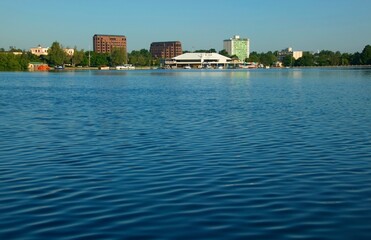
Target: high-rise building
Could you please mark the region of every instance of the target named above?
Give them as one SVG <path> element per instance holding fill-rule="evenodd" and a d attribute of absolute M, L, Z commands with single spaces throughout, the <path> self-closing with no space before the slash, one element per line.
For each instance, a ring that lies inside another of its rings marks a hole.
<path fill-rule="evenodd" d="M 228 53 L 230 55 L 236 55 L 239 59 L 241 61 L 245 61 L 246 58 L 249 58 L 250 50 L 250 42 L 248 38 L 240 38 L 240 36 L 236 35 L 234 37 L 226 40 L 224 40 L 224 48 Z"/>
<path fill-rule="evenodd" d="M 93 37 L 93 48 L 94 52 L 99 53 L 109 53 L 115 48 L 124 48 L 126 52 L 127 46 L 126 37 L 122 35 L 103 35 L 95 34 Z"/>
<path fill-rule="evenodd" d="M 151 43 L 150 48 L 150 53 L 151 53 L 153 57 L 158 58 L 166 59 L 170 59 L 177 56 L 182 54 L 183 53 L 182 50 L 181 42 L 179 41 L 171 41 L 167 42 L 155 42 Z"/>

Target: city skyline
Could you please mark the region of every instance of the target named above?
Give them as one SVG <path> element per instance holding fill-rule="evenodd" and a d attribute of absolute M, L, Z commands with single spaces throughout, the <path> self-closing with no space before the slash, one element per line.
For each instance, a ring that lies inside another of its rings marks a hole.
<path fill-rule="evenodd" d="M 208 49 L 213 48 L 219 50 L 223 49 L 223 40 L 235 35 L 250 39 L 250 51 L 261 52 L 279 50 L 288 47 L 305 51 L 328 50 L 346 52 L 360 52 L 371 40 L 371 34 L 369 30 L 371 22 L 371 15 L 367 13 L 371 7 L 371 1 L 363 0 L 346 1 L 342 0 L 320 0 L 304 1 L 284 0 L 280 1 L 268 0 L 262 2 L 246 0 L 225 1 L 217 0 L 190 1 L 184 3 L 165 0 L 156 2 L 147 0 L 129 1 L 107 1 L 104 6 L 100 0 L 83 0 L 76 3 L 70 0 L 66 0 L 62 2 L 56 1 L 35 0 L 26 3 L 21 0 L 1 0 L 0 7 L 3 11 L 0 17 L 0 30 L 2 34 L 0 41 L 0 47 L 5 48 L 12 46 L 23 49 L 28 49 L 37 45 L 50 46 L 52 42 L 57 41 L 66 47 L 76 47 L 80 49 L 93 50 L 92 39 L 94 34 L 126 35 L 128 51 L 143 49 L 149 49 L 151 42 L 172 41 L 181 41 L 184 50 Z"/>

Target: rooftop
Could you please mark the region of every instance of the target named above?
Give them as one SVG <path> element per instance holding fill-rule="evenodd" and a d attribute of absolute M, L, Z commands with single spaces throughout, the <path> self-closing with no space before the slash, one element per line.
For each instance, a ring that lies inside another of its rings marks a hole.
<path fill-rule="evenodd" d="M 231 60 L 231 58 L 229 58 L 217 53 L 186 53 L 173 58 L 171 59 L 176 60 L 201 60 L 199 59 L 208 60 L 213 60 L 226 61 L 224 62 Z"/>

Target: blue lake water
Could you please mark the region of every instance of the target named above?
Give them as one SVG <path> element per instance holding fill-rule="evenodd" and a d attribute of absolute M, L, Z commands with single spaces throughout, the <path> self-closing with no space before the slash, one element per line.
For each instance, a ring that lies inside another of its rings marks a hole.
<path fill-rule="evenodd" d="M 371 239 L 371 69 L 270 69 L 245 71 L 160 70 L 146 71 L 97 71 L 34 73 L 0 73 L 0 239 Z"/>

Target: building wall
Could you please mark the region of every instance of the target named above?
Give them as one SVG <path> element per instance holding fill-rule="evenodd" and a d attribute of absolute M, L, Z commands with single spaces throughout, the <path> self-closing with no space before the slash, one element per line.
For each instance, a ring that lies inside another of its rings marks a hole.
<path fill-rule="evenodd" d="M 227 40 L 224 40 L 224 48 L 228 53 L 230 55 L 236 55 L 242 61 L 249 57 L 250 51 L 250 46 L 249 39 L 245 38 L 241 38 L 237 35 Z"/>
<path fill-rule="evenodd" d="M 35 48 L 30 48 L 30 52 L 35 55 L 37 56 L 46 55 L 44 56 L 48 55 L 48 52 L 49 48 L 45 48 L 40 46 Z M 74 52 L 74 49 L 69 48 L 65 48 L 64 50 L 67 55 L 72 56 L 73 56 Z"/>
<path fill-rule="evenodd" d="M 181 42 L 179 41 L 173 41 L 169 42 L 155 42 L 151 43 L 150 50 L 151 55 L 156 58 L 169 59 L 178 56 L 182 54 L 182 49 Z"/>
<path fill-rule="evenodd" d="M 72 48 L 68 48 L 64 49 L 65 53 L 69 56 L 73 56 L 74 54 L 74 49 Z"/>
<path fill-rule="evenodd" d="M 39 46 L 35 48 L 30 48 L 30 52 L 33 54 L 37 56 L 46 55 L 44 56 L 48 55 L 48 49 L 50 48 L 46 48 Z"/>
<path fill-rule="evenodd" d="M 290 55 L 296 60 L 302 57 L 303 55 L 303 51 L 292 51 L 294 50 L 291 47 L 284 49 L 279 52 L 278 53 L 278 60 L 282 62 L 285 57 Z"/>
<path fill-rule="evenodd" d="M 94 52 L 99 53 L 111 53 L 111 51 L 115 48 L 123 48 L 127 49 L 127 44 L 126 37 L 122 35 L 99 35 L 97 34 L 93 36 L 93 48 Z"/>
<path fill-rule="evenodd" d="M 303 55 L 303 51 L 293 51 L 293 58 L 296 60 L 302 57 Z"/>

